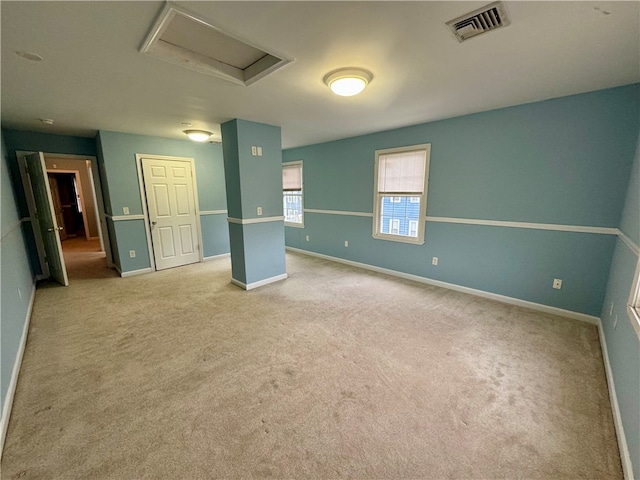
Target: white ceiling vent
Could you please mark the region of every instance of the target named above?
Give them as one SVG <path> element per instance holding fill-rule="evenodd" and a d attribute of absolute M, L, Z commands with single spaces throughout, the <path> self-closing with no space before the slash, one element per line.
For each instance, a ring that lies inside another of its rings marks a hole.
<path fill-rule="evenodd" d="M 140 52 L 181 66 L 198 72 L 215 76 L 246 87 L 292 61 L 280 55 L 276 55 L 239 39 L 214 26 L 206 20 L 168 1 L 140 48 Z"/>
<path fill-rule="evenodd" d="M 457 18 L 446 23 L 460 42 L 464 41 L 484 33 L 508 26 L 510 22 L 504 5 L 501 1 L 493 3 Z"/>

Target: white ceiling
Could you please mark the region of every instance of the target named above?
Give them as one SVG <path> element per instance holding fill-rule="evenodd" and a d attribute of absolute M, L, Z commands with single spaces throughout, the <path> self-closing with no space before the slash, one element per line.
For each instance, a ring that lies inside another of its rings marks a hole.
<path fill-rule="evenodd" d="M 1 1 L 1 114 L 3 127 L 92 137 L 98 129 L 184 139 L 182 121 L 219 133 L 219 123 L 236 118 L 282 126 L 283 147 L 298 146 L 577 93 L 640 82 L 640 2 L 507 2 L 512 25 L 459 44 L 444 23 L 489 2 L 176 2 L 237 37 L 273 53 L 296 59 L 293 63 L 247 87 L 240 86 L 140 54 L 138 50 L 164 3 L 155 1 L 133 2 L 15 2 Z M 371 70 L 374 79 L 362 95 L 346 98 L 333 95 L 321 80 L 328 71 L 349 66 Z M 45 58 L 40 62 L 27 61 L 14 53 L 19 50 L 34 52 Z M 44 126 L 39 118 L 55 119 L 54 126 Z"/>

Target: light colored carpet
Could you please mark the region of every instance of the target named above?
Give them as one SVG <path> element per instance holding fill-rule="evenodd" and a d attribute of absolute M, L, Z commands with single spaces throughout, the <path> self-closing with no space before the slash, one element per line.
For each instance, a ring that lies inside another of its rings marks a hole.
<path fill-rule="evenodd" d="M 38 289 L 31 327 L 2 462 L 3 479 L 107 478 L 120 479 L 147 478 L 471 478 L 620 479 L 622 475 L 596 326 L 294 254 L 287 254 L 288 279 L 247 293 L 230 284 L 229 258 L 121 280 L 104 267 L 103 253 L 90 253 L 88 263 L 69 261 L 71 286 Z"/>

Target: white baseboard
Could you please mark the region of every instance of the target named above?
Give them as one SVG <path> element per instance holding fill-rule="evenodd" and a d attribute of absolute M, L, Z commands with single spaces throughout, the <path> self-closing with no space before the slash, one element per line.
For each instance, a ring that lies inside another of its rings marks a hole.
<path fill-rule="evenodd" d="M 116 271 L 117 269 L 119 273 L 122 278 L 138 275 L 149 273 L 151 273 L 153 270 L 149 267 L 142 269 L 135 270 L 131 271 L 123 272 L 116 266 Z"/>
<path fill-rule="evenodd" d="M 33 284 L 28 308 L 26 314 L 25 321 L 21 338 L 14 364 L 12 374 L 2 409 L 2 416 L 0 420 L 0 458 L 1 458 L 10 418 L 14 397 L 19 375 L 26 344 L 29 328 L 32 310 L 35 298 L 36 286 Z"/>
<path fill-rule="evenodd" d="M 513 305 L 520 306 L 534 310 L 578 320 L 593 324 L 598 326 L 599 318 L 594 316 L 528 301 L 493 293 L 453 284 L 415 275 L 384 268 L 331 256 L 287 246 L 286 249 L 295 252 L 324 259 L 397 277 L 473 295 Z"/>
<path fill-rule="evenodd" d="M 240 287 L 246 290 L 250 290 L 272 283 L 286 279 L 289 276 L 285 273 L 280 275 L 279 275 L 265 279 L 260 281 L 247 284 L 238 280 L 231 278 L 231 283 Z"/>
<path fill-rule="evenodd" d="M 607 346 L 601 319 L 598 319 L 598 328 L 606 376 L 613 415 L 615 428 L 620 454 L 623 471 L 625 480 L 632 480 L 635 478 L 633 474 L 633 466 L 630 457 L 617 397 L 613 375 L 609 358 Z"/>
<path fill-rule="evenodd" d="M 217 255 L 205 257 L 204 256 L 202 261 L 205 262 L 214 260 L 226 257 L 230 257 L 230 253 L 226 253 Z"/>

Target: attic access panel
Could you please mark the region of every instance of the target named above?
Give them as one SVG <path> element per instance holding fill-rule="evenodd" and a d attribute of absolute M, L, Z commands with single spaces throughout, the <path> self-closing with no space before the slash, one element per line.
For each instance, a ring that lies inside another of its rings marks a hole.
<path fill-rule="evenodd" d="M 170 2 L 167 2 L 141 47 L 140 52 L 181 66 L 202 73 L 215 76 L 239 85 L 247 86 L 293 61 L 280 55 L 276 55 L 239 39 L 214 26 L 206 20 Z"/>

